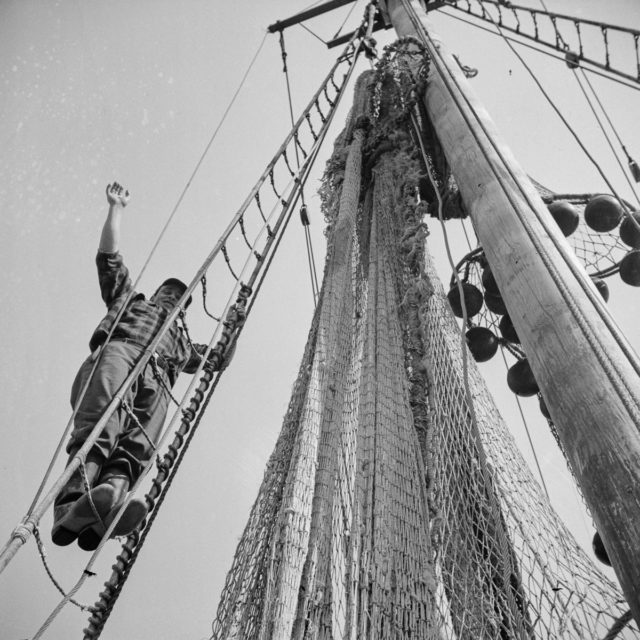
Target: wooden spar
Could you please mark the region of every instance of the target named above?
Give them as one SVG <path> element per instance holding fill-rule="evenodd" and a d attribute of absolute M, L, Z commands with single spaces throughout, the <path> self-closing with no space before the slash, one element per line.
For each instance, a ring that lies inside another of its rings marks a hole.
<path fill-rule="evenodd" d="M 307 20 L 355 1 L 356 0 L 332 0 L 319 6 L 299 13 L 292 17 L 282 21 L 278 21 L 267 28 L 270 33 L 281 31 L 289 27 Z"/>
<path fill-rule="evenodd" d="M 426 45 L 432 60 L 428 86 L 424 95 L 425 106 L 456 180 L 463 199 L 550 412 L 572 468 L 594 518 L 636 622 L 640 623 L 640 524 L 640 414 L 639 365 L 637 357 L 620 332 L 590 280 L 562 236 L 533 185 L 497 133 L 495 126 L 474 94 L 458 66 L 436 34 L 424 10 L 416 0 L 386 0 L 386 9 L 399 36 L 416 36 Z"/>

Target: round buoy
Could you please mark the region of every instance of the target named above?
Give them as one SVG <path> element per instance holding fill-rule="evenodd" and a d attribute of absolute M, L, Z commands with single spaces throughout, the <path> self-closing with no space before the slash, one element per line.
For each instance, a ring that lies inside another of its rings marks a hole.
<path fill-rule="evenodd" d="M 617 199 L 609 195 L 597 195 L 591 199 L 585 208 L 584 213 L 585 221 L 590 228 L 599 232 L 605 232 L 612 231 L 618 224 L 623 214 L 622 208 Z"/>
<path fill-rule="evenodd" d="M 503 298 L 498 294 L 492 294 L 486 291 L 484 299 L 485 304 L 489 310 L 498 315 L 503 315 L 507 313 L 507 310 Z"/>
<path fill-rule="evenodd" d="M 548 205 L 548 209 L 565 237 L 570 236 L 577 228 L 579 224 L 579 214 L 576 208 L 570 203 L 564 200 L 559 200 L 553 202 Z"/>
<path fill-rule="evenodd" d="M 490 329 L 483 327 L 471 327 L 466 333 L 466 341 L 470 351 L 475 361 L 480 362 L 485 362 L 491 359 L 497 351 L 499 344 L 498 339 Z"/>
<path fill-rule="evenodd" d="M 625 216 L 620 225 L 619 233 L 622 241 L 629 246 L 635 249 L 640 249 L 640 229 L 638 228 L 640 225 L 640 212 L 631 213 L 633 220 L 629 217 Z"/>
<path fill-rule="evenodd" d="M 528 360 L 524 359 L 517 362 L 508 370 L 507 379 L 508 386 L 517 396 L 528 397 L 538 394 L 539 388 L 529 364 Z"/>
<path fill-rule="evenodd" d="M 592 277 L 592 280 L 605 302 L 607 302 L 609 299 L 610 292 L 607 284 L 604 280 L 600 278 Z"/>
<path fill-rule="evenodd" d="M 539 408 L 542 414 L 547 420 L 551 420 L 551 417 L 546 404 L 541 394 L 539 397 Z"/>
<path fill-rule="evenodd" d="M 503 337 L 510 342 L 519 344 L 519 338 L 509 316 L 505 314 L 501 319 L 498 326 Z"/>
<path fill-rule="evenodd" d="M 607 552 L 605 548 L 600 534 L 596 531 L 593 538 L 592 543 L 592 547 L 595 555 L 598 560 L 608 566 L 612 566 Z"/>
<path fill-rule="evenodd" d="M 620 276 L 625 283 L 634 286 L 640 286 L 640 250 L 630 250 L 620 262 Z"/>
<path fill-rule="evenodd" d="M 479 312 L 482 307 L 483 301 L 483 296 L 479 289 L 470 283 L 462 283 L 463 292 L 465 305 L 468 318 L 475 316 Z M 455 317 L 463 318 L 462 306 L 458 287 L 456 283 L 450 290 L 447 296 Z"/>
<path fill-rule="evenodd" d="M 494 277 L 489 267 L 486 267 L 482 273 L 482 285 L 486 292 L 495 295 L 500 295 L 498 287 Z"/>

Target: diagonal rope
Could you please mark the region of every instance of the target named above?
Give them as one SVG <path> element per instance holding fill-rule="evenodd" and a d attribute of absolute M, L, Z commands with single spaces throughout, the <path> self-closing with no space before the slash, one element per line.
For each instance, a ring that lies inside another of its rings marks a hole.
<path fill-rule="evenodd" d="M 637 202 L 640 204 L 640 198 L 633 183 L 630 178 L 627 171 L 622 163 L 604 126 L 580 78 L 580 76 L 576 71 L 575 78 L 596 120 L 601 131 L 611 150 L 613 155 Z M 633 162 L 614 126 L 607 112 L 585 73 L 581 68 L 583 78 L 590 89 L 607 121 L 618 141 L 626 157 L 629 164 Z"/>
<path fill-rule="evenodd" d="M 603 639 L 604 640 L 615 640 L 624 629 L 633 619 L 631 609 L 618 618 L 612 626 L 609 631 Z"/>
<path fill-rule="evenodd" d="M 317 39 L 325 45 L 327 45 L 327 41 L 324 40 L 308 27 L 303 23 L 300 23 L 299 27 L 300 26 Z"/>
<path fill-rule="evenodd" d="M 320 290 L 319 287 L 317 272 L 310 230 L 308 225 L 305 225 L 304 227 L 308 261 L 309 262 L 310 274 L 312 285 L 312 292 L 314 300 L 314 306 L 317 305 Z"/>
<path fill-rule="evenodd" d="M 304 229 L 307 257 L 310 273 L 313 301 L 316 307 L 319 294 L 318 279 L 317 274 L 311 234 L 309 228 L 309 219 L 306 212 L 306 206 L 303 186 L 300 190 L 300 196 L 302 204 L 301 213 L 302 222 Z M 287 61 L 287 55 L 284 37 L 284 32 L 280 31 L 279 41 L 280 39 L 281 56 L 283 64 L 283 71 L 285 75 L 289 110 L 292 127 L 294 122 L 291 87 Z M 298 149 L 298 145 L 294 146 L 298 171 L 300 168 L 300 161 Z"/>
<path fill-rule="evenodd" d="M 351 6 L 351 7 L 346 16 L 335 35 L 334 34 L 334 39 L 336 39 L 340 34 L 346 23 L 352 14 L 355 8 L 359 1 L 360 0 L 356 0 Z"/>
<path fill-rule="evenodd" d="M 516 395 L 515 397 L 521 420 L 523 424 L 538 473 L 543 488 L 548 500 L 551 501 L 550 496 L 544 477 L 535 446 L 534 445 L 530 432 L 528 422 L 525 416 L 519 396 Z M 504 354 L 504 349 L 500 348 L 500 353 L 506 368 L 508 368 L 507 360 Z"/>
<path fill-rule="evenodd" d="M 248 76 L 255 63 L 257 58 L 261 51 L 268 35 L 266 31 L 263 38 L 243 75 L 241 80 L 224 112 L 218 124 L 212 134 L 194 168 L 176 202 L 166 222 L 162 229 L 156 242 L 153 246 L 148 260 L 143 265 L 140 275 L 144 272 L 153 254 L 156 250 L 191 185 L 203 162 L 218 134 L 245 83 Z"/>

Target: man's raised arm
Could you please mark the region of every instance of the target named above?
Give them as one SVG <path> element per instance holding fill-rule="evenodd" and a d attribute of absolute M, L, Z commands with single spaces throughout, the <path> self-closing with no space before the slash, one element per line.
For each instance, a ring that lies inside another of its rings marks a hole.
<path fill-rule="evenodd" d="M 120 228 L 122 209 L 127 206 L 130 196 L 128 190 L 124 190 L 122 186 L 115 182 L 113 184 L 107 185 L 106 194 L 109 205 L 107 217 L 102 230 L 99 247 L 99 251 L 107 253 L 114 253 L 118 251 L 120 238 Z"/>

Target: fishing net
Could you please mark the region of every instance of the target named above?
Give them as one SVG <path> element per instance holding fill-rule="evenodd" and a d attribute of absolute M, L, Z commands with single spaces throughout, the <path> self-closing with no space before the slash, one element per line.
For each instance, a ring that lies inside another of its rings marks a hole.
<path fill-rule="evenodd" d="M 602 638 L 628 608 L 617 586 L 600 573 L 558 518 L 528 468 L 464 345 L 427 251 L 428 228 L 423 220 L 430 204 L 416 198 L 423 170 L 407 124 L 410 105 L 399 81 L 397 58 L 388 57 L 377 73 L 367 72 L 358 80 L 351 117 L 336 142 L 321 191 L 327 224 L 328 249 L 322 292 L 283 426 L 225 583 L 213 627 L 213 639 L 367 639 Z M 451 184 L 450 176 L 440 177 L 439 189 Z M 635 630 L 627 626 L 622 637 L 637 637 Z"/>

